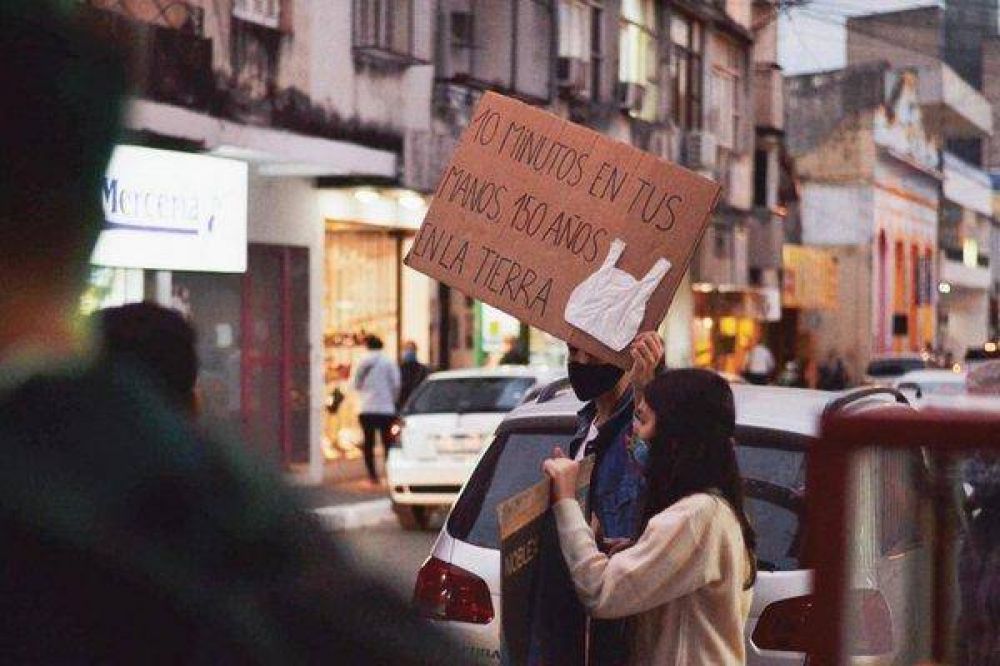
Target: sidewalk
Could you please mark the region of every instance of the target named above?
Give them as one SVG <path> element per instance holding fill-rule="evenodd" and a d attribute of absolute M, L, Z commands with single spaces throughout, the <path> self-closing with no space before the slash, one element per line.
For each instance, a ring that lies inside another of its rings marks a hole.
<path fill-rule="evenodd" d="M 361 461 L 351 461 L 335 466 L 329 466 L 323 484 L 316 486 L 300 486 L 295 490 L 306 506 L 313 510 L 327 528 L 337 531 L 395 523 L 395 516 L 392 511 L 387 488 L 383 486 L 370 486 Z"/>

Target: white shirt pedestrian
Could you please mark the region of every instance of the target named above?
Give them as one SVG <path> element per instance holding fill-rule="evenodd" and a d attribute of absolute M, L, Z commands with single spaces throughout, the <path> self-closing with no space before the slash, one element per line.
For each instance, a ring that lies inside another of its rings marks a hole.
<path fill-rule="evenodd" d="M 398 366 L 379 351 L 375 350 L 369 352 L 359 364 L 354 379 L 353 385 L 360 395 L 360 414 L 376 414 L 391 415 L 396 413 L 396 402 L 401 386 L 401 379 Z"/>
<path fill-rule="evenodd" d="M 774 371 L 776 363 L 773 354 L 762 342 L 758 342 L 750 351 L 748 357 L 745 370 L 746 372 L 758 375 L 769 375 Z"/>

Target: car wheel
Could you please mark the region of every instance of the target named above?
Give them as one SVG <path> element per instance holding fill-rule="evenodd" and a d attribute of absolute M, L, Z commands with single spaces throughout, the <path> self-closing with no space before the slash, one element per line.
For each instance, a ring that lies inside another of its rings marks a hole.
<path fill-rule="evenodd" d="M 401 527 L 405 530 L 423 530 L 427 529 L 429 516 L 429 511 L 428 507 L 419 505 L 405 505 L 393 503 L 392 508 Z"/>

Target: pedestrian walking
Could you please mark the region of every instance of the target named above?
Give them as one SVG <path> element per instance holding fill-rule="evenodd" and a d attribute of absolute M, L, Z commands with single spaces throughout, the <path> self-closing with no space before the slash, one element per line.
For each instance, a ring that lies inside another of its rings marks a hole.
<path fill-rule="evenodd" d="M 997 593 L 1000 588 L 1000 461 L 995 456 L 980 451 L 965 461 L 962 467 L 962 480 L 972 489 L 968 500 L 969 516 L 968 529 L 958 554 L 958 572 L 960 599 L 956 664 L 963 666 L 990 666 L 1000 663 L 1000 618 L 996 610 Z"/>
<path fill-rule="evenodd" d="M 353 383 L 355 389 L 359 391 L 361 403 L 359 415 L 359 419 L 363 434 L 364 460 L 371 484 L 379 484 L 379 476 L 375 460 L 375 440 L 378 433 L 384 452 L 384 458 L 388 459 L 388 448 L 391 437 L 391 428 L 396 416 L 396 404 L 401 386 L 400 369 L 382 353 L 383 341 L 375 335 L 369 335 L 366 341 L 368 353 L 358 366 Z"/>
<path fill-rule="evenodd" d="M 166 398 L 167 390 L 116 354 L 89 355 L 77 321 L 90 257 L 105 219 L 101 206 L 102 181 L 119 131 L 127 82 L 126 58 L 109 39 L 95 37 L 92 11 L 82 14 L 85 5 L 54 0 L 4 0 L 0 5 L 0 112 L 5 124 L 0 140 L 0 313 L 0 448 L 0 651 L 5 663 L 61 664 L 236 663 L 308 664 L 325 662 L 406 664 L 459 663 L 445 638 L 412 615 L 405 604 L 351 564 L 273 469 L 240 447 L 200 434 Z"/>
<path fill-rule="evenodd" d="M 820 365 L 818 373 L 817 388 L 821 390 L 830 391 L 837 391 L 847 389 L 848 379 L 846 367 L 839 355 L 835 350 L 830 350 L 824 362 Z"/>
<path fill-rule="evenodd" d="M 407 341 L 405 345 L 399 369 L 401 383 L 397 404 L 398 410 L 401 410 L 415 389 L 426 379 L 430 372 L 429 368 L 418 360 L 417 345 L 412 341 Z"/>
<path fill-rule="evenodd" d="M 770 382 L 776 366 L 775 360 L 773 355 L 769 348 L 765 345 L 762 339 L 758 339 L 754 346 L 750 350 L 747 357 L 744 369 L 744 377 L 749 383 L 762 385 Z"/>
<path fill-rule="evenodd" d="M 608 548 L 633 537 L 640 519 L 641 499 L 644 481 L 644 461 L 633 432 L 635 408 L 633 396 L 642 390 L 663 367 L 664 347 L 659 335 L 652 331 L 638 335 L 630 350 L 634 367 L 628 372 L 570 345 L 567 368 L 569 381 L 576 396 L 587 404 L 578 412 L 576 433 L 570 443 L 568 453 L 576 461 L 590 455 L 596 456 L 590 490 L 594 516 L 600 527 L 600 539 L 603 547 Z M 591 623 L 590 649 L 595 663 L 608 664 L 622 663 L 626 627 L 622 621 Z"/>
<path fill-rule="evenodd" d="M 725 380 L 708 370 L 686 369 L 664 372 L 645 386 L 636 408 L 636 432 L 648 448 L 643 509 L 635 543 L 610 554 L 603 553 L 574 495 L 579 464 L 557 449 L 543 467 L 553 481 L 554 507 L 560 545 L 580 600 L 594 618 L 629 618 L 626 649 L 629 664 L 745 664 L 744 631 L 756 576 L 755 553 L 756 537 L 745 513 L 743 489 L 735 451 L 735 410 L 732 392 Z"/>

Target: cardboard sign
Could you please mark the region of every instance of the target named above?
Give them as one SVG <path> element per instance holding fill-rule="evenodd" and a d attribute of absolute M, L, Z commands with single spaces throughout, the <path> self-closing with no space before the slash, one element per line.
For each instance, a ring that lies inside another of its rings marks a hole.
<path fill-rule="evenodd" d="M 627 346 L 639 331 L 654 330 L 664 317 L 721 191 L 717 183 L 629 146 L 525 104 L 494 93 L 484 95 L 450 163 L 442 177 L 423 224 L 405 261 L 408 266 L 621 367 L 631 366 Z"/>
<path fill-rule="evenodd" d="M 550 509 L 550 482 L 547 478 L 499 504 L 497 509 L 501 548 L 502 576 L 501 580 L 503 637 L 502 662 L 506 664 L 556 666 L 561 664 L 572 665 L 585 663 L 586 629 L 586 614 L 577 597 L 559 545 L 554 517 Z M 577 498 L 586 513 L 594 456 L 589 456 L 581 464 L 577 488 Z"/>

